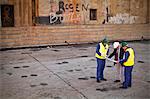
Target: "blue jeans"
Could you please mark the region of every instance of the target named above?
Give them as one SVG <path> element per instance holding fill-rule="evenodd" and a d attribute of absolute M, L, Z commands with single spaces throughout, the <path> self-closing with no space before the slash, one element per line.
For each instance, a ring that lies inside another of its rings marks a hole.
<path fill-rule="evenodd" d="M 125 88 L 130 87 L 131 87 L 132 83 L 132 72 L 133 66 L 125 66 L 124 69 L 124 80 L 123 87 L 127 87 Z"/>
<path fill-rule="evenodd" d="M 97 60 L 97 80 L 101 80 L 104 79 L 104 75 L 103 72 L 104 74 L 105 63 L 105 59 L 102 59 L 96 58 Z"/>

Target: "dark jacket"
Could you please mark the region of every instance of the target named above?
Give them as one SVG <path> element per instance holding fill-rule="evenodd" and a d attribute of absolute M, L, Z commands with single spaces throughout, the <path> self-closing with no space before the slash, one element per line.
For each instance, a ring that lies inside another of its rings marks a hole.
<path fill-rule="evenodd" d="M 119 52 L 117 48 L 115 49 L 114 50 L 111 54 L 110 54 L 108 58 L 113 58 L 111 57 L 115 56 L 115 60 L 118 61 L 118 52 Z M 122 47 L 120 49 L 119 60 L 123 59 L 124 51 Z"/>

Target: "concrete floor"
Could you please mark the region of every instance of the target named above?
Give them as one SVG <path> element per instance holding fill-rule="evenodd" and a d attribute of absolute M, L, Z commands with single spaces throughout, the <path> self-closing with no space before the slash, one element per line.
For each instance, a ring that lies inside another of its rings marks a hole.
<path fill-rule="evenodd" d="M 96 61 L 94 56 L 96 44 L 77 45 L 71 46 L 60 46 L 49 48 L 33 48 L 13 50 L 1 51 L 0 64 L 0 99 L 150 99 L 149 89 L 150 85 L 150 73 L 149 68 L 150 50 L 150 46 L 148 41 L 137 42 L 130 42 L 129 45 L 135 49 L 136 58 L 133 73 L 133 87 L 126 89 L 119 89 L 121 83 L 114 83 L 114 71 L 113 62 L 107 61 L 105 72 L 105 77 L 109 81 L 104 81 L 100 83 L 97 83 L 95 78 L 96 70 Z M 109 51 L 112 52 L 112 45 Z"/>

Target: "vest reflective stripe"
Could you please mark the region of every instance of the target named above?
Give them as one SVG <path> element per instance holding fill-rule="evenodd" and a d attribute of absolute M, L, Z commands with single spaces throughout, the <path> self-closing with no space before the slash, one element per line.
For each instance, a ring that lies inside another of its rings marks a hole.
<path fill-rule="evenodd" d="M 101 43 L 99 43 L 100 47 L 99 51 L 101 54 L 101 56 L 99 56 L 96 52 L 95 57 L 96 57 L 100 59 L 107 59 L 105 58 L 108 50 L 108 44 L 106 44 L 105 48 L 104 45 Z M 105 57 L 102 57 L 103 56 Z"/>
<path fill-rule="evenodd" d="M 129 52 L 129 56 L 126 62 L 123 63 L 124 66 L 133 66 L 134 64 L 134 59 L 135 55 L 134 57 L 134 52 L 132 48 L 129 48 L 125 51 L 127 52 L 128 51 Z"/>

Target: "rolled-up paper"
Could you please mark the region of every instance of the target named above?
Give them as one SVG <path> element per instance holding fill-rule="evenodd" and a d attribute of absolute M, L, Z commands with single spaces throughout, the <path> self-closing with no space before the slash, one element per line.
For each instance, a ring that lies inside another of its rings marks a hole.
<path fill-rule="evenodd" d="M 106 59 L 112 62 L 113 62 L 117 63 L 118 62 L 109 58 L 107 56 Z"/>

